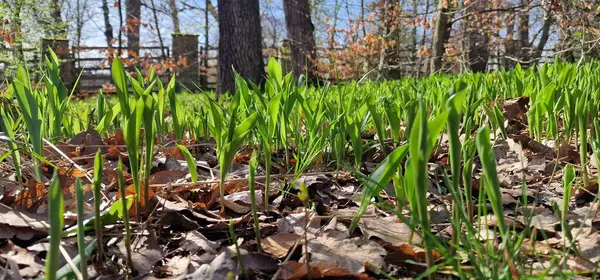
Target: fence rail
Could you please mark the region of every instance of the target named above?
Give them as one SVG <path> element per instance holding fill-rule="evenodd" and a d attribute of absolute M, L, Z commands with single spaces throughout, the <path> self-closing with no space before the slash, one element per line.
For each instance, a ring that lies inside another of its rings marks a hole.
<path fill-rule="evenodd" d="M 150 67 L 156 66 L 159 68 L 156 73 L 161 80 L 166 81 L 174 74 L 178 76 L 178 81 L 189 81 L 188 88 L 192 88 L 196 85 L 209 89 L 215 89 L 217 82 L 217 59 L 218 51 L 216 47 L 198 48 L 197 37 L 183 36 L 186 44 L 175 46 L 175 40 L 180 37 L 174 37 L 173 47 L 149 46 L 140 46 L 139 57 L 130 57 L 125 47 L 122 51 L 124 64 L 129 72 L 138 67 L 144 75 Z M 65 64 L 60 68 L 69 68 L 67 72 L 62 74 L 65 79 L 72 82 L 79 76 L 78 91 L 86 93 L 95 92 L 103 88 L 107 90 L 111 90 L 112 78 L 110 72 L 110 66 L 113 54 L 117 52 L 117 48 L 110 48 L 99 46 L 68 46 L 68 41 L 62 41 L 65 50 L 60 58 Z M 358 77 L 339 75 L 345 70 L 356 66 L 356 62 L 348 58 L 342 59 L 334 59 L 342 56 L 348 50 L 344 48 L 329 49 L 317 48 L 317 62 L 321 65 L 326 65 L 325 69 L 320 72 L 322 78 L 334 78 L 337 82 L 356 78 Z M 411 52 L 404 52 L 398 59 L 404 62 L 400 65 L 401 75 L 420 75 L 425 73 L 415 66 L 417 60 Z M 36 69 L 43 55 L 39 48 L 26 48 L 25 60 L 30 69 Z M 273 48 L 263 48 L 265 67 L 269 58 L 274 57 L 281 59 L 290 55 L 281 54 L 281 49 Z M 0 61 L 0 80 L 5 81 L 11 68 L 10 59 L 6 61 Z M 10 57 L 10 50 L 0 48 L 0 57 Z M 288 62 L 286 72 L 291 70 Z"/>

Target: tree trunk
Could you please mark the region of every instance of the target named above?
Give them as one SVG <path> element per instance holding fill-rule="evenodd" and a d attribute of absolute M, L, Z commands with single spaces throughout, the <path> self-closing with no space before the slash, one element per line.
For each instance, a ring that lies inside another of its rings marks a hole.
<path fill-rule="evenodd" d="M 78 61 L 79 61 L 80 55 L 80 49 L 82 38 L 82 30 L 84 25 L 83 18 L 83 12 L 87 7 L 87 5 L 82 6 L 81 8 L 81 0 L 76 0 L 76 20 L 75 49 L 76 51 L 74 52 Z M 83 4 L 88 4 L 86 2 Z M 79 64 L 76 66 L 79 67 Z"/>
<path fill-rule="evenodd" d="M 359 19 L 360 17 L 360 22 L 362 29 L 363 36 L 366 36 L 366 31 L 365 14 L 365 5 L 364 0 L 360 0 L 360 14 Z"/>
<path fill-rule="evenodd" d="M 542 55 L 547 42 L 548 42 L 550 34 L 550 27 L 554 24 L 554 20 L 551 9 L 549 9 L 545 12 L 545 16 L 543 25 L 541 29 L 541 33 L 540 38 L 538 42 L 538 44 L 533 52 L 531 59 L 535 60 L 539 60 L 540 59 Z"/>
<path fill-rule="evenodd" d="M 571 32 L 572 31 L 567 28 L 560 28 L 559 34 L 558 47 L 556 51 L 559 52 L 558 56 L 563 60 L 570 63 L 574 63 L 576 59 L 575 58 L 574 50 L 571 50 L 572 46 L 572 41 L 573 37 Z"/>
<path fill-rule="evenodd" d="M 154 0 L 150 0 L 151 2 L 151 7 L 155 24 L 155 28 L 157 32 L 158 37 L 161 50 L 161 55 L 163 59 L 166 59 L 167 57 L 165 50 L 165 47 L 163 39 L 161 35 L 158 16 L 157 11 Z"/>
<path fill-rule="evenodd" d="M 518 13 L 518 20 L 517 41 L 516 50 L 522 67 L 526 68 L 529 67 L 529 63 L 531 51 L 531 46 L 529 43 L 529 27 L 530 11 L 529 0 L 520 0 L 519 3 L 520 9 Z"/>
<path fill-rule="evenodd" d="M 473 16 L 469 18 L 465 24 L 467 36 L 467 48 L 468 52 L 467 56 L 469 68 L 474 72 L 483 72 L 487 70 L 487 63 L 490 55 L 489 48 L 489 37 L 487 28 L 491 27 L 491 22 L 486 22 L 486 15 L 477 14 L 477 12 L 486 9 L 487 0 L 474 0 L 467 9 L 467 13 L 473 13 Z"/>
<path fill-rule="evenodd" d="M 427 32 L 422 32 L 420 40 L 419 46 L 416 47 L 415 51 L 418 56 L 417 63 L 415 69 L 415 76 L 420 76 L 424 73 L 427 73 L 428 71 L 429 64 L 425 63 L 425 65 L 423 65 L 423 56 L 419 56 L 418 54 L 419 50 L 423 48 L 424 47 L 427 34 Z M 430 4 L 429 0 L 426 0 L 425 5 L 425 14 L 427 15 L 429 14 Z"/>
<path fill-rule="evenodd" d="M 111 24 L 110 23 L 109 11 L 108 4 L 107 0 L 102 0 L 102 8 L 104 20 L 105 29 L 104 34 L 106 38 L 107 46 L 110 48 L 112 45 L 114 36 L 113 33 L 113 28 Z"/>
<path fill-rule="evenodd" d="M 126 5 L 126 17 L 127 39 L 127 45 L 130 55 L 139 56 L 140 27 L 141 13 L 141 0 L 127 0 Z"/>
<path fill-rule="evenodd" d="M 339 0 L 335 0 L 333 22 L 331 30 L 331 36 L 329 44 L 329 47 L 330 51 L 335 51 L 334 49 L 335 47 L 336 33 L 338 17 L 339 7 L 340 7 Z"/>
<path fill-rule="evenodd" d="M 51 15 L 53 20 L 53 24 L 52 28 L 54 37 L 57 38 L 66 38 L 67 35 L 66 26 L 63 21 L 61 14 L 61 5 L 58 0 L 52 0 L 51 4 L 51 8 L 52 10 Z"/>
<path fill-rule="evenodd" d="M 307 78 L 311 81 L 315 78 L 313 63 L 316 56 L 316 49 L 314 35 L 314 26 L 311 21 L 311 16 L 309 2 L 308 0 L 285 0 L 283 3 L 284 8 L 287 32 L 290 42 L 292 69 L 295 79 L 304 73 L 308 74 Z"/>
<path fill-rule="evenodd" d="M 181 33 L 180 28 L 179 18 L 178 13 L 178 9 L 176 4 L 176 0 L 169 0 L 169 3 L 170 13 L 173 24 L 174 29 L 173 30 L 174 33 Z"/>
<path fill-rule="evenodd" d="M 431 58 L 430 69 L 431 73 L 436 73 L 442 70 L 442 59 L 445 52 L 445 45 L 449 38 L 452 26 L 451 19 L 453 15 L 453 7 L 446 7 L 443 0 L 440 0 L 438 4 L 438 10 L 437 19 L 434 31 Z"/>
<path fill-rule="evenodd" d="M 219 13 L 212 3 L 212 1 L 210 0 L 206 0 L 206 8 L 214 18 L 217 21 L 219 21 Z"/>
<path fill-rule="evenodd" d="M 506 31 L 506 38 L 504 41 L 504 54 L 502 62 L 503 67 L 507 69 L 513 68 L 515 65 L 513 58 L 517 56 L 515 54 L 516 50 L 515 47 L 516 43 L 514 38 L 515 16 L 515 12 L 510 12 L 508 16 Z"/>
<path fill-rule="evenodd" d="M 122 4 L 122 0 L 117 0 L 118 6 L 119 23 L 118 42 L 118 56 L 119 58 L 122 54 L 122 47 L 123 39 L 122 41 L 123 25 Z"/>
<path fill-rule="evenodd" d="M 10 19 L 11 29 L 15 31 L 14 36 L 14 42 L 12 46 L 13 50 L 13 57 L 15 64 L 19 64 L 24 63 L 23 40 L 21 29 L 22 29 L 22 24 L 21 13 L 23 6 L 23 0 L 16 0 L 13 7 L 11 12 Z"/>
<path fill-rule="evenodd" d="M 244 78 L 256 84 L 262 83 L 264 76 L 264 64 L 262 52 L 262 43 L 259 4 L 259 0 L 218 0 L 219 32 L 218 73 L 217 94 L 235 91 L 234 75 L 232 67 Z"/>

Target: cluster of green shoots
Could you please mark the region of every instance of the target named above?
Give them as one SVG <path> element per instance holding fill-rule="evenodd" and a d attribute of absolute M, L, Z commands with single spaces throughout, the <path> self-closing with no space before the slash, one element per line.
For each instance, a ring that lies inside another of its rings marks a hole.
<path fill-rule="evenodd" d="M 195 102 L 181 102 L 174 77 L 166 86 L 154 72 L 129 74 L 117 58 L 111 68 L 117 100 L 114 104 L 100 91 L 95 105 L 84 109 L 73 106 L 71 94 L 61 81 L 58 60 L 52 52 L 42 69 L 43 76 L 39 84 L 31 83 L 27 69 L 19 67 L 6 92 L 0 108 L 0 124 L 10 149 L 2 158 L 10 157 L 16 167 L 18 181 L 22 181 L 21 165 L 26 154 L 32 160 L 34 181 L 49 182 L 48 205 L 51 227 L 46 274 L 48 279 L 77 276 L 87 280 L 87 263 L 93 250 L 101 261 L 104 257 L 102 232 L 105 225 L 123 221 L 128 268 L 131 272 L 131 224 L 128 216 L 129 208 L 135 205 L 136 223 L 143 223 L 143 206 L 148 205 L 151 169 L 157 141 L 162 146 L 162 136 L 172 131 L 188 165 L 192 181 L 199 181 L 195 161 L 183 139 L 214 139 L 219 165 L 220 193 L 222 198 L 229 170 L 236 155 L 243 146 L 252 147 L 249 182 L 257 243 L 260 250 L 257 198 L 263 200 L 264 210 L 268 210 L 273 186 L 271 175 L 274 158 L 284 158 L 279 164 L 297 178 L 313 167 L 350 171 L 363 182 L 360 207 L 350 226 L 354 230 L 374 198 L 379 206 L 393 213 L 419 236 L 426 251 L 426 272 L 421 276 L 431 276 L 438 270 L 450 268 L 461 278 L 494 279 L 519 276 L 516 268 L 524 257 L 518 253 L 523 240 L 531 235 L 531 230 L 516 231 L 505 223 L 495 156 L 491 143 L 500 138 L 508 138 L 504 117 L 500 109 L 502 100 L 522 96 L 530 96 L 530 110 L 527 115 L 531 136 L 539 140 L 576 141 L 579 145 L 583 186 L 591 185 L 587 167 L 588 142 L 596 159 L 600 159 L 600 123 L 597 118 L 600 100 L 597 62 L 579 68 L 557 61 L 531 72 L 518 67 L 510 71 L 500 70 L 485 74 L 466 74 L 455 77 L 441 76 L 385 82 L 362 81 L 343 85 L 306 86 L 302 80 L 296 82 L 291 74 L 284 75 L 281 66 L 273 59 L 268 62 L 268 77 L 264 86 L 255 85 L 236 75 L 236 92 L 216 98 L 211 93 L 201 92 L 194 95 Z M 58 177 L 45 178 L 41 168 L 43 162 L 56 167 L 43 156 L 44 144 L 67 139 L 80 132 L 92 129 L 106 137 L 122 130 L 127 148 L 128 165 L 118 162 L 120 200 L 101 210 L 103 159 L 100 150 L 95 156 L 93 176 L 88 178 L 93 186 L 95 215 L 85 220 L 82 182 L 78 179 L 75 184 L 79 220 L 75 228 L 63 229 L 63 197 Z M 448 140 L 448 172 L 444 174 L 443 183 L 451 197 L 451 205 L 448 210 L 453 231 L 450 242 L 441 241 L 431 230 L 428 191 L 436 182 L 431 181 L 427 170 L 430 157 L 440 145 L 443 133 Z M 72 234 L 78 235 L 79 256 L 73 261 L 78 267 L 66 266 L 59 269 L 60 238 Z M 481 241 L 482 220 L 473 218 L 488 216 L 487 201 L 490 205 L 500 238 Z M 568 202 L 575 179 L 572 165 L 565 170 L 565 204 L 557 208 L 565 230 Z M 366 155 L 376 152 L 386 157 L 370 174 L 363 174 Z M 481 162 L 482 181 L 478 197 L 473 197 L 472 184 L 474 162 Z M 381 202 L 380 193 L 391 181 L 394 187 L 397 208 Z M 136 195 L 127 198 L 123 176 L 125 168 L 132 176 Z M 261 169 L 265 175 L 263 197 L 256 198 L 256 174 Z M 88 230 L 95 230 L 95 241 L 87 244 L 83 238 Z M 375 140 L 364 139 L 362 133 L 374 130 Z M 520 207 L 528 204 L 524 194 Z M 278 188 L 287 196 L 290 190 Z M 307 207 L 311 200 L 303 195 Z M 473 265 L 465 269 L 465 260 Z M 272 157 L 281 150 L 282 157 Z"/>

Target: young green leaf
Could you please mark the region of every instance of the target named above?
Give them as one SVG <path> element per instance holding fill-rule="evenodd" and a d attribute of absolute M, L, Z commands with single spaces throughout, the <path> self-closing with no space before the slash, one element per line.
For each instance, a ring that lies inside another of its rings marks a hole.
<path fill-rule="evenodd" d="M 196 162 L 192 155 L 186 147 L 180 144 L 176 144 L 177 146 L 182 152 L 188 166 L 189 171 L 193 182 L 196 182 L 198 177 L 197 173 L 197 169 Z"/>
<path fill-rule="evenodd" d="M 48 211 L 50 223 L 50 244 L 46 259 L 45 267 L 46 275 L 46 280 L 53 280 L 57 279 L 56 271 L 59 269 L 60 245 L 64 223 L 64 199 L 57 172 L 55 171 L 50 187 L 48 197 Z"/>

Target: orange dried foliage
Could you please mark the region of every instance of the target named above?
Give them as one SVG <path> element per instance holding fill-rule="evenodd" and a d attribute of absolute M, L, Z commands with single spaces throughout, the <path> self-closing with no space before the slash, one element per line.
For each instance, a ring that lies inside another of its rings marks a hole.
<path fill-rule="evenodd" d="M 109 145 L 125 145 L 125 141 L 123 133 L 121 129 L 118 129 L 113 136 L 108 138 L 104 140 L 105 143 Z"/>
<path fill-rule="evenodd" d="M 243 164 L 248 164 L 250 160 L 252 155 L 250 154 L 242 154 L 238 153 L 234 158 L 234 162 L 240 163 Z"/>
<path fill-rule="evenodd" d="M 48 190 L 45 184 L 41 182 L 37 182 L 33 180 L 27 180 L 24 185 L 25 189 L 20 192 L 16 197 L 15 204 L 18 208 L 27 209 L 31 208 L 33 205 L 46 196 Z M 35 198 L 33 193 L 33 192 L 35 192 Z"/>

